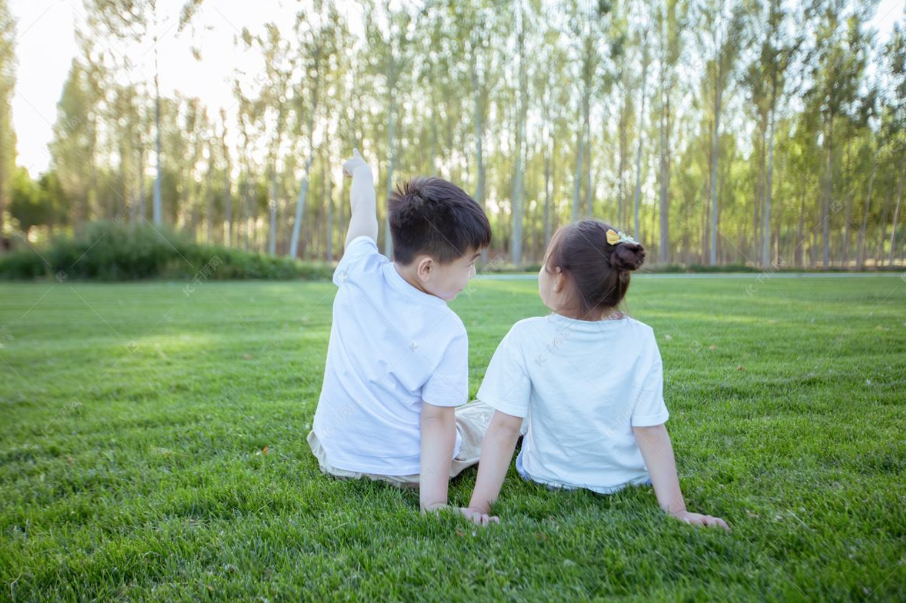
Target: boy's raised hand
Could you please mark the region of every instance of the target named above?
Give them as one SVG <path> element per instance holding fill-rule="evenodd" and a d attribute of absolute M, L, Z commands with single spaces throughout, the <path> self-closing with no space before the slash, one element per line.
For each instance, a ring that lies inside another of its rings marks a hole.
<path fill-rule="evenodd" d="M 353 149 L 353 157 L 347 160 L 343 165 L 343 169 L 344 175 L 351 178 L 357 170 L 363 169 L 367 169 L 369 174 L 371 172 L 370 168 L 359 153 L 358 149 Z"/>

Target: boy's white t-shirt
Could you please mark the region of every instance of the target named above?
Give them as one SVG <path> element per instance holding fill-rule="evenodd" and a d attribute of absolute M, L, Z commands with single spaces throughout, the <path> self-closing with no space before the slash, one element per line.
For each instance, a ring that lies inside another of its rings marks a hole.
<path fill-rule="evenodd" d="M 384 475 L 412 475 L 420 472 L 420 417 L 423 401 L 438 406 L 459 406 L 468 401 L 468 344 L 466 330 L 461 320 L 441 299 L 418 290 L 403 279 L 389 260 L 379 253 L 375 241 L 364 236 L 350 241 L 334 273 L 333 281 L 338 287 L 333 307 L 333 318 L 323 384 L 312 427 L 332 466 L 345 470 Z M 453 457 L 458 453 L 462 437 L 457 431 Z"/>
<path fill-rule="evenodd" d="M 662 361 L 653 331 L 649 326 L 626 316 L 618 320 L 583 321 L 552 314 L 546 317 L 529 318 L 515 324 L 496 350 L 477 395 L 478 399 L 509 415 L 528 418 L 528 426 L 517 462 L 517 468 L 523 477 L 552 486 L 572 488 L 580 487 L 603 493 L 613 492 L 627 485 L 645 483 L 650 479 L 632 431 L 633 426 L 655 426 L 665 423 L 669 416 L 663 397 Z"/>

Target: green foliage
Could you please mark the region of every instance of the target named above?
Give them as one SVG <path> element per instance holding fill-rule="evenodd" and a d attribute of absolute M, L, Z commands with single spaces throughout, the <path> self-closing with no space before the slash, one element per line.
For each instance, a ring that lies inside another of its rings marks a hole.
<path fill-rule="evenodd" d="M 195 279 L 204 273 L 203 280 L 251 279 L 329 279 L 333 269 L 325 264 L 307 263 L 217 246 L 200 245 L 167 229 L 157 229 L 149 225 L 126 225 L 109 222 L 88 223 L 75 237 L 57 236 L 42 250 L 23 249 L 0 257 L 0 279 L 31 279 L 42 277 L 112 281 L 158 278 L 173 279 Z"/>

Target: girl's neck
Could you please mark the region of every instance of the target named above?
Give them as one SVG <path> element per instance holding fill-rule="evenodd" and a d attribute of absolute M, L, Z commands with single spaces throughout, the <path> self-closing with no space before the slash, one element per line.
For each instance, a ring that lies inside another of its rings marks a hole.
<path fill-rule="evenodd" d="M 561 308 L 553 310 L 557 314 L 575 320 L 594 322 L 604 320 L 613 320 L 623 318 L 624 314 L 616 308 L 593 309 L 588 312 L 577 312 Z"/>

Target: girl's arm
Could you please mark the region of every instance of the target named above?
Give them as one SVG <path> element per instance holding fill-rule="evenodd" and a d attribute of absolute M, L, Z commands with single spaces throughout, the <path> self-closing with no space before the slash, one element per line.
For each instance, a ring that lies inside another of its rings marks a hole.
<path fill-rule="evenodd" d="M 487 431 L 483 439 L 477 479 L 468 510 L 478 513 L 486 514 L 490 513 L 490 507 L 497 499 L 511 461 L 516 443 L 519 437 L 523 419 L 496 410 Z M 495 516 L 490 519 L 500 521 Z"/>
<path fill-rule="evenodd" d="M 633 427 L 633 432 L 649 472 L 658 502 L 663 510 L 670 515 L 691 524 L 721 527 L 729 531 L 728 523 L 719 518 L 687 511 L 684 499 L 679 484 L 672 445 L 665 425 L 647 427 Z"/>

